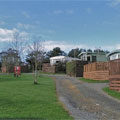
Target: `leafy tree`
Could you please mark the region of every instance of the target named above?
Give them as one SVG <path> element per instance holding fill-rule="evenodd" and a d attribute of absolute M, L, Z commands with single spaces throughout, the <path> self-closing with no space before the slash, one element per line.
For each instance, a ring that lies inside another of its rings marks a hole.
<path fill-rule="evenodd" d="M 0 69 L 1 71 L 2 64 L 0 61 Z"/>
<path fill-rule="evenodd" d="M 88 49 L 87 52 L 92 52 L 92 50 L 90 49 Z"/>
<path fill-rule="evenodd" d="M 58 47 L 54 48 L 52 49 L 54 50 L 49 51 L 46 55 L 46 57 L 51 58 L 49 57 L 59 56 L 63 56 L 61 55 L 66 56 L 66 53 L 63 51 Z"/>
<path fill-rule="evenodd" d="M 108 50 L 96 49 L 95 48 L 94 52 L 99 53 L 105 53 L 106 54 L 110 52 Z"/>
<path fill-rule="evenodd" d="M 81 48 L 80 51 L 81 52 L 86 52 L 86 49 Z"/>
<path fill-rule="evenodd" d="M 43 63 L 50 63 L 50 62 L 49 55 L 48 57 L 46 51 L 44 54 Z"/>
<path fill-rule="evenodd" d="M 1 52 L 1 61 L 2 65 L 6 67 L 8 73 L 11 69 L 11 67 L 15 67 L 13 66 L 17 63 L 15 62 L 20 63 L 21 61 L 20 56 L 19 56 L 17 51 L 11 48 L 10 48 L 6 51 Z"/>
<path fill-rule="evenodd" d="M 79 58 L 79 56 L 78 55 L 82 52 L 86 52 L 86 50 L 85 49 L 81 49 L 77 48 L 75 49 L 71 49 L 73 50 L 69 51 L 68 56 L 70 57 L 74 57 Z"/>
<path fill-rule="evenodd" d="M 26 57 L 26 62 L 30 64 L 29 65 L 31 66 L 32 71 L 34 71 L 35 65 L 35 63 L 34 52 L 30 52 Z"/>
<path fill-rule="evenodd" d="M 2 63 L 2 59 L 1 61 L 2 53 L 1 51 L 0 56 L 0 69 L 1 71 Z"/>
<path fill-rule="evenodd" d="M 107 54 L 111 52 L 107 50 L 106 50 L 103 51 Z"/>

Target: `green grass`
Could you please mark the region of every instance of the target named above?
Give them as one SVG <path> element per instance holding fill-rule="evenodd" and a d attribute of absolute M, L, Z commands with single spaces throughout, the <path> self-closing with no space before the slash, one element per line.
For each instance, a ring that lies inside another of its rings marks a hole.
<path fill-rule="evenodd" d="M 40 119 L 55 120 L 59 119 L 64 120 L 71 120 L 72 118 L 59 102 L 56 95 L 56 90 L 54 81 L 51 78 L 47 77 L 40 76 L 38 80 L 39 84 L 38 85 L 34 85 L 33 82 L 33 77 L 32 75 L 22 74 L 22 76 L 18 78 L 14 78 L 13 75 L 0 75 L 0 118 L 27 118 Z"/>
<path fill-rule="evenodd" d="M 103 91 L 107 93 L 109 95 L 120 100 L 120 92 L 115 91 L 108 88 L 108 87 L 104 87 L 106 88 L 103 88 Z"/>
<path fill-rule="evenodd" d="M 103 81 L 97 80 L 86 79 L 84 78 L 80 78 L 79 80 L 89 83 L 106 83 L 110 81 L 107 80 L 101 80 Z"/>

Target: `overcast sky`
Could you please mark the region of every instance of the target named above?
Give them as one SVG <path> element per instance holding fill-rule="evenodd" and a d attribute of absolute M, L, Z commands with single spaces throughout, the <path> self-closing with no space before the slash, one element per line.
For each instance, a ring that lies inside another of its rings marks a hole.
<path fill-rule="evenodd" d="M 22 36 L 29 39 L 33 36 L 42 36 L 43 39 L 45 39 L 45 49 L 48 50 L 52 49 L 54 47 L 61 47 L 62 50 L 68 51 L 73 48 L 77 47 L 82 48 L 90 48 L 92 49 L 101 47 L 102 49 L 111 50 L 119 49 L 120 47 L 120 0 L 109 0 L 105 1 L 99 0 L 85 0 L 83 1 L 79 0 L 75 1 L 65 0 L 60 1 L 56 0 L 47 1 L 47 0 L 42 1 L 34 0 L 35 1 L 29 0 L 25 0 L 27 1 L 22 0 L 21 2 L 17 0 L 15 1 L 6 0 L 2 1 L 0 0 L 0 50 L 5 48 L 11 40 L 11 36 L 15 31 L 19 31 L 21 35 Z"/>

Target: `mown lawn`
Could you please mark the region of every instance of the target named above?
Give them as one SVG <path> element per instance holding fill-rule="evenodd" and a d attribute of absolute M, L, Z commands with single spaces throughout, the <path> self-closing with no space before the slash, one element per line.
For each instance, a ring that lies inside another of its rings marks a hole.
<path fill-rule="evenodd" d="M 80 80 L 88 83 L 108 83 L 110 81 L 106 80 L 94 80 L 82 78 L 78 79 Z"/>
<path fill-rule="evenodd" d="M 0 75 L 0 118 L 29 118 L 34 119 L 36 118 L 41 119 L 54 120 L 60 119 L 62 120 L 67 119 L 72 119 L 68 113 L 68 111 L 67 113 L 59 102 L 56 95 L 55 85 L 54 81 L 50 78 L 41 76 L 38 80 L 39 84 L 38 85 L 34 85 L 33 82 L 33 76 L 29 74 L 23 74 L 22 76 L 18 78 L 14 78 L 14 76 L 13 75 L 9 75 L 5 76 L 6 75 Z"/>
<path fill-rule="evenodd" d="M 103 91 L 107 93 L 109 95 L 120 100 L 120 92 L 115 91 L 108 88 L 108 87 L 104 87 L 106 88 L 103 88 Z"/>

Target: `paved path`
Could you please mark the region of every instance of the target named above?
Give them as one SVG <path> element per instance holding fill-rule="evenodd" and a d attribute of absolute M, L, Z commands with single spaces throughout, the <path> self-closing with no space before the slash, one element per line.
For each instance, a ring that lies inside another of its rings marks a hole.
<path fill-rule="evenodd" d="M 93 84 L 89 83 L 85 83 L 81 81 L 77 80 L 77 78 L 68 77 L 64 75 L 51 75 L 51 76 L 56 82 L 57 94 L 58 92 L 59 99 L 64 105 L 65 107 L 76 120 L 120 120 L 120 104 L 119 100 L 116 100 L 108 96 L 101 90 L 103 86 L 104 87 L 108 85 L 105 83 Z"/>

